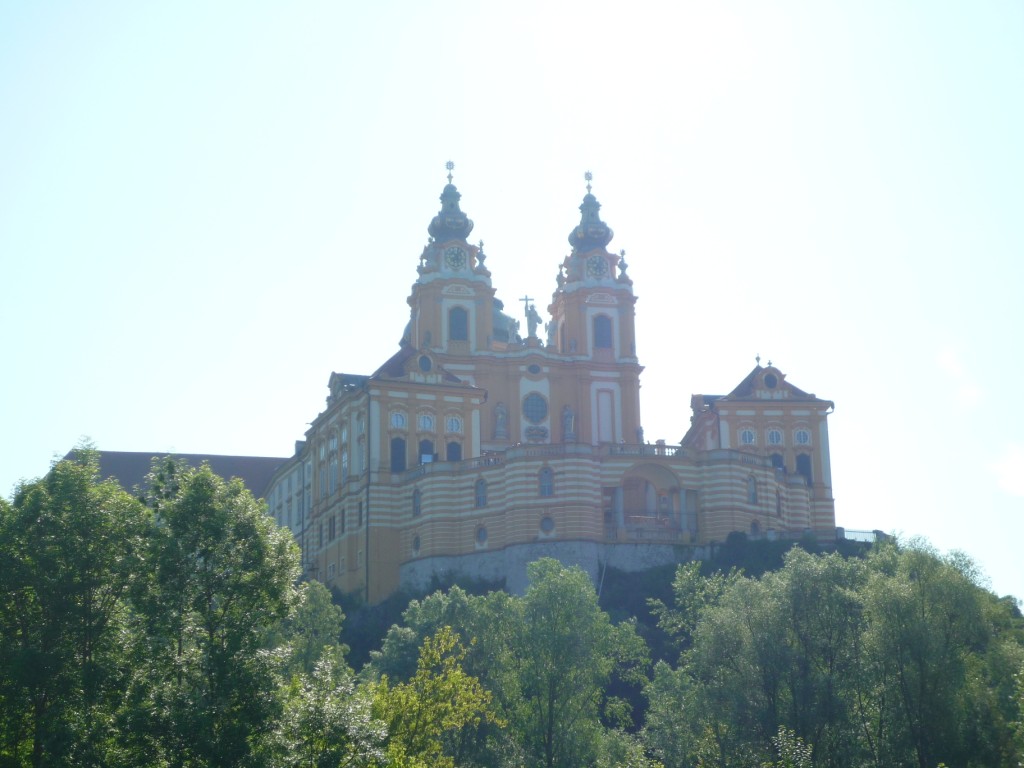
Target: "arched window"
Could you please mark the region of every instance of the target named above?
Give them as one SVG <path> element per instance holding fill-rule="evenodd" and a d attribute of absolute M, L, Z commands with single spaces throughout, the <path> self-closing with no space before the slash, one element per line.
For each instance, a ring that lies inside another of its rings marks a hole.
<path fill-rule="evenodd" d="M 758 504 L 757 491 L 757 483 L 754 476 L 749 476 L 747 480 L 747 499 L 749 504 Z"/>
<path fill-rule="evenodd" d="M 404 438 L 396 437 L 391 439 L 390 449 L 391 455 L 390 467 L 392 472 L 404 472 L 406 468 L 406 442 Z"/>
<path fill-rule="evenodd" d="M 419 442 L 419 451 L 420 463 L 428 463 L 433 461 L 435 452 L 433 440 L 425 439 Z"/>
<path fill-rule="evenodd" d="M 342 482 L 347 481 L 349 473 L 349 456 L 347 448 L 343 448 L 341 455 L 341 476 Z"/>
<path fill-rule="evenodd" d="M 611 318 L 606 315 L 597 315 L 593 320 L 593 327 L 594 349 L 613 349 L 612 330 L 612 323 Z"/>
<path fill-rule="evenodd" d="M 810 454 L 799 454 L 796 458 L 796 472 L 804 476 L 809 486 L 813 484 L 812 463 Z"/>
<path fill-rule="evenodd" d="M 538 487 L 540 497 L 550 497 L 554 495 L 554 475 L 553 470 L 549 467 L 545 467 L 540 470 L 538 477 Z"/>
<path fill-rule="evenodd" d="M 337 488 L 338 468 L 337 456 L 335 453 L 331 453 L 328 462 L 329 469 L 328 474 L 328 493 L 333 494 Z"/>
<path fill-rule="evenodd" d="M 474 496 L 476 508 L 482 508 L 487 506 L 487 484 L 485 480 L 481 478 L 476 481 L 475 486 L 475 492 Z"/>
<path fill-rule="evenodd" d="M 462 459 L 462 447 L 461 443 L 453 441 L 448 443 L 446 447 L 446 461 L 452 462 L 461 461 Z"/>
<path fill-rule="evenodd" d="M 422 502 L 421 491 L 417 488 L 413 490 L 412 499 L 412 513 L 413 517 L 417 517 L 421 515 L 422 511 Z"/>
<path fill-rule="evenodd" d="M 466 309 L 462 307 L 452 307 L 449 311 L 448 317 L 449 321 L 449 341 L 468 341 L 468 314 Z"/>

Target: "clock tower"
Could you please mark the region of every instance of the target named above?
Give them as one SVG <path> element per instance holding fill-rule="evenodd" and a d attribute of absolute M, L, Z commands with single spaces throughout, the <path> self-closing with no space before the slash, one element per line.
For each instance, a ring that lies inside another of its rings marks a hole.
<path fill-rule="evenodd" d="M 467 239 L 473 228 L 473 223 L 460 208 L 461 195 L 453 183 L 451 172 L 453 165 L 448 163 L 448 183 L 440 195 L 441 209 L 428 226 L 430 238 L 421 255 L 417 278 L 408 300 L 411 310 L 410 321 L 402 340 L 403 345 L 456 355 L 469 355 L 488 349 L 497 336 L 508 342 L 509 327 L 500 313 L 496 324 L 494 307 L 495 303 L 490 271 L 484 265 L 485 257 L 481 244 L 471 245 Z"/>
<path fill-rule="evenodd" d="M 635 298 L 631 279 L 627 275 L 624 251 L 616 255 L 607 249 L 614 233 L 600 218 L 600 204 L 591 191 L 592 175 L 587 172 L 587 192 L 580 207 L 581 220 L 568 237 L 572 250 L 560 266 L 556 289 L 548 308 L 552 318 L 548 341 L 560 357 L 571 364 L 580 402 L 586 406 L 582 415 L 583 439 L 593 444 L 639 442 L 642 435 L 639 411 L 639 375 L 642 369 L 637 360 L 635 340 Z"/>

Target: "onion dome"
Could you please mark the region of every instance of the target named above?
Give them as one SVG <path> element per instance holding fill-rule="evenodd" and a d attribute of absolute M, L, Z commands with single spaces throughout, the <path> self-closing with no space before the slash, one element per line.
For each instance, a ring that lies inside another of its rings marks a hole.
<path fill-rule="evenodd" d="M 442 204 L 441 209 L 431 222 L 428 228 L 428 233 L 437 242 L 443 242 L 454 239 L 465 239 L 473 229 L 473 222 L 461 211 L 459 203 L 461 195 L 452 183 L 451 171 L 455 165 L 449 161 L 446 166 L 449 170 L 448 179 L 449 183 L 445 186 L 439 199 Z"/>
<path fill-rule="evenodd" d="M 587 182 L 587 193 L 580 207 L 581 215 L 581 222 L 570 234 L 568 238 L 569 242 L 575 251 L 583 252 L 607 246 L 613 237 L 612 229 L 602 222 L 599 215 L 600 204 L 591 193 L 591 186 L 592 174 L 588 171 L 585 175 Z"/>

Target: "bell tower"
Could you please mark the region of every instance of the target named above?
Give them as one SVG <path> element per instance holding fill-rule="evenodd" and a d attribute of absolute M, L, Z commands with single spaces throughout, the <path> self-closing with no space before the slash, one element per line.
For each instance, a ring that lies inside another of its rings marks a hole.
<path fill-rule="evenodd" d="M 560 266 L 556 290 L 548 307 L 552 320 L 549 344 L 562 359 L 570 361 L 577 374 L 580 402 L 588 404 L 583 416 L 586 435 L 592 444 L 640 442 L 642 437 L 639 410 L 639 375 L 642 369 L 637 360 L 635 338 L 635 300 L 632 281 L 627 274 L 624 250 L 616 255 L 607 249 L 614 231 L 600 219 L 600 204 L 592 193 L 592 174 L 586 172 L 587 192 L 580 207 L 581 220 L 568 237 L 572 250 Z"/>
<path fill-rule="evenodd" d="M 461 195 L 452 182 L 453 163 L 448 161 L 448 182 L 440 196 L 441 208 L 428 227 L 429 240 L 420 257 L 418 276 L 408 299 L 411 310 L 410 322 L 401 343 L 425 350 L 433 350 L 455 355 L 468 355 L 488 348 L 494 335 L 493 320 L 494 290 L 491 284 L 491 274 L 484 264 L 483 244 L 471 245 L 467 239 L 474 225 L 460 207 Z"/>

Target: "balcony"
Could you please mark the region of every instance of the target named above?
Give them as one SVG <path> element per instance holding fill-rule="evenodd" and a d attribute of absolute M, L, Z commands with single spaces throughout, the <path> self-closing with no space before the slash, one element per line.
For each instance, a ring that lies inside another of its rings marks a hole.
<path fill-rule="evenodd" d="M 625 511 L 623 515 L 624 525 L 605 524 L 605 538 L 612 541 L 678 544 L 687 544 L 691 542 L 695 534 L 688 530 L 683 529 L 677 521 L 663 515 L 652 514 L 646 511 Z"/>

